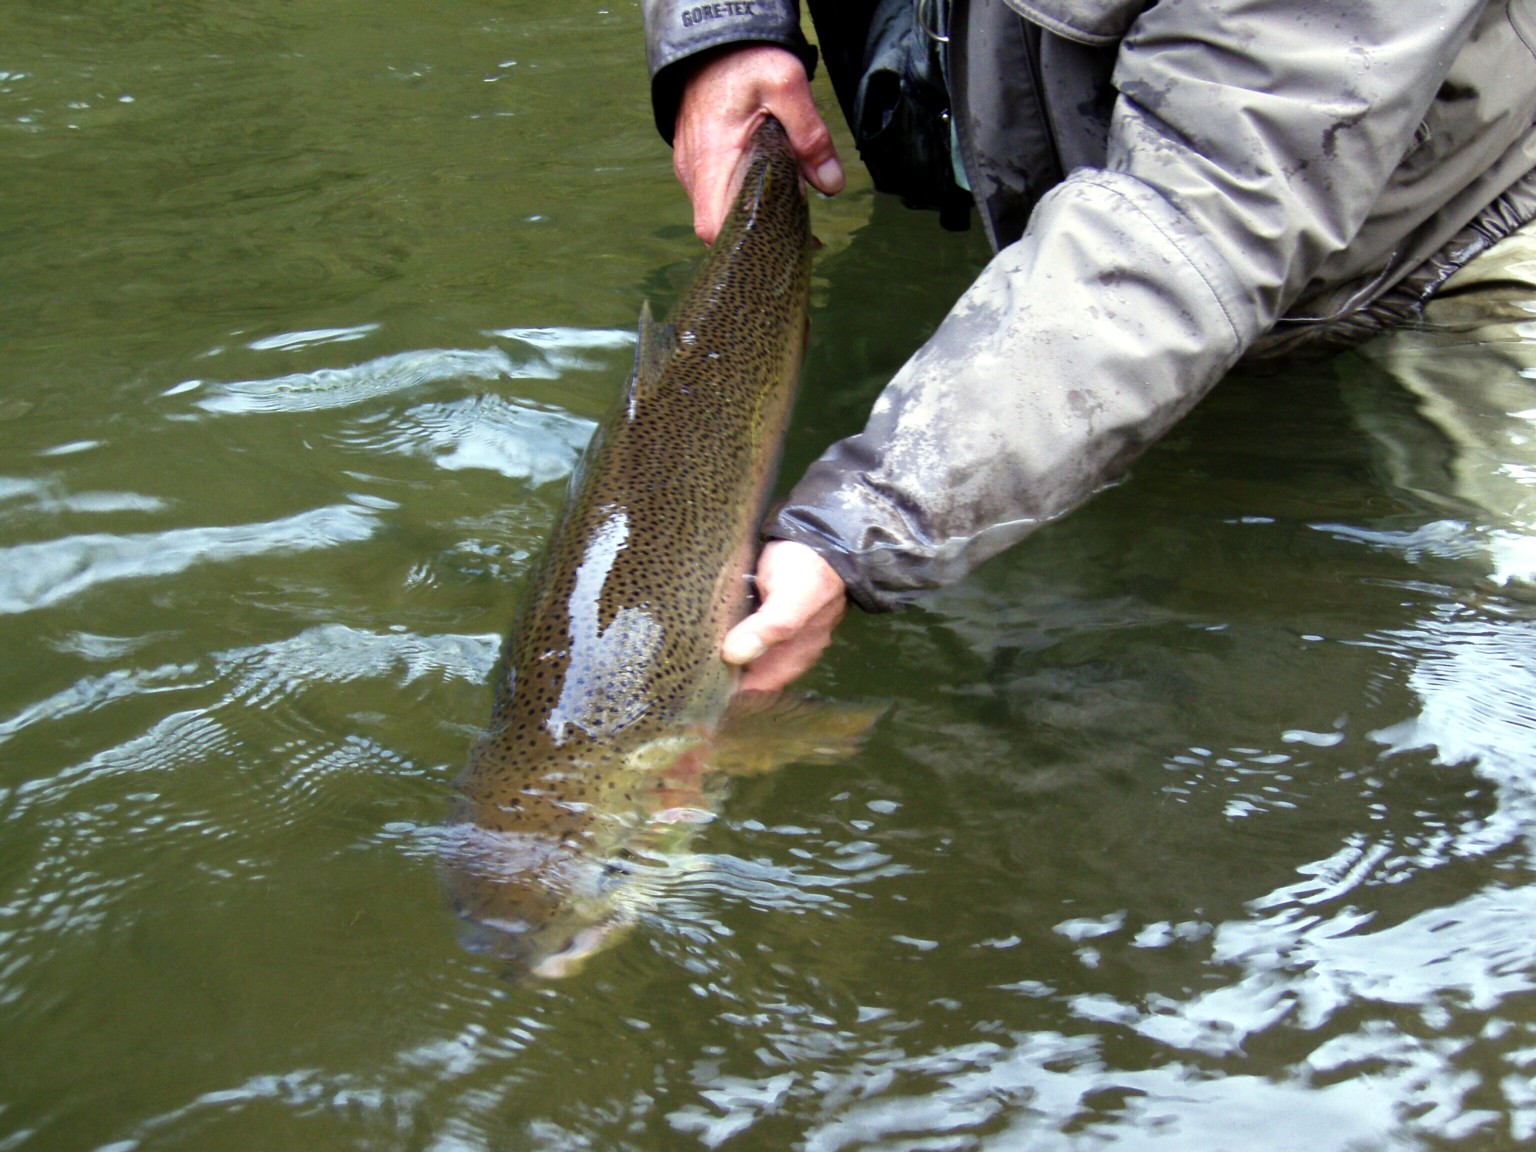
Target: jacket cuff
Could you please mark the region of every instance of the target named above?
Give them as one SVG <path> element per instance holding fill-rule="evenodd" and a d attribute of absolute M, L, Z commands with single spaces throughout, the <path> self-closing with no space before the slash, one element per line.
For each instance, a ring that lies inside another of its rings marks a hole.
<path fill-rule="evenodd" d="M 652 100 L 656 126 L 663 139 L 671 145 L 684 80 L 693 58 L 715 49 L 757 43 L 776 44 L 798 55 L 809 76 L 813 75 L 818 53 L 801 32 L 798 0 L 644 0 L 643 9 L 648 65 L 652 82 Z"/>

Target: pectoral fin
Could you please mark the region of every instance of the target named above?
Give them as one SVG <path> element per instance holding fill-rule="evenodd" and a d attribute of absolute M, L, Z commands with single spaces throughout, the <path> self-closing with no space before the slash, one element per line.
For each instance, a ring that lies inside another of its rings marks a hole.
<path fill-rule="evenodd" d="M 712 769 L 735 775 L 757 775 L 788 763 L 835 762 L 850 758 L 862 745 L 887 706 L 845 704 L 806 695 L 783 692 L 740 692 L 734 697 L 714 738 L 710 761 Z"/>

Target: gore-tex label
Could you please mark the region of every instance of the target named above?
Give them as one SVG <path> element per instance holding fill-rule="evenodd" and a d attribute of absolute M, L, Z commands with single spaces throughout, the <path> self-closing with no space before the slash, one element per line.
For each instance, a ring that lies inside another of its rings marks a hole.
<path fill-rule="evenodd" d="M 757 0 L 724 0 L 718 3 L 698 5 L 691 8 L 684 9 L 682 13 L 682 23 L 685 28 L 695 27 L 707 22 L 733 17 L 749 17 L 754 15 L 753 8 Z"/>

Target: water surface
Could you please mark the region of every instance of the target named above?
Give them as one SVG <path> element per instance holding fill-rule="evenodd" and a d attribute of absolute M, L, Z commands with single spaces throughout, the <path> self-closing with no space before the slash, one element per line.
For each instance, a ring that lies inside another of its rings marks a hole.
<path fill-rule="evenodd" d="M 1393 483 L 1367 426 L 1404 402 L 1354 360 L 1230 379 L 1121 485 L 918 611 L 850 622 L 811 687 L 890 708 L 866 750 L 844 766 L 797 765 L 737 783 L 686 870 L 637 932 L 570 982 L 523 988 L 461 945 L 432 858 L 452 779 L 490 705 L 485 679 L 580 447 L 623 384 L 641 300 L 666 306 L 698 253 L 665 151 L 650 127 L 635 4 L 84 3 L 8 3 L 0 52 L 0 638 L 0 1053 L 0 1149 L 983 1149 L 1506 1149 L 1536 1139 L 1536 620 L 1528 603 L 1481 580 L 1466 526 Z M 846 431 L 984 258 L 981 242 L 879 201 L 857 179 L 847 196 L 821 204 L 812 355 L 786 461 L 789 475 Z"/>

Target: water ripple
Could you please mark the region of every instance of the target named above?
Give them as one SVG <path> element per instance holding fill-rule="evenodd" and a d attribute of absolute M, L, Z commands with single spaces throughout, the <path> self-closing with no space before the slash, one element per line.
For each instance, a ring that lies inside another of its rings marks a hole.
<path fill-rule="evenodd" d="M 512 328 L 496 331 L 493 335 L 514 340 L 538 350 L 552 367 L 561 372 L 587 370 L 599 365 L 583 353 L 623 349 L 636 344 L 636 333 L 630 330 L 590 329 L 563 327 L 538 327 L 534 328 Z"/>
<path fill-rule="evenodd" d="M 1005 1149 L 1021 1147 L 1056 1152 L 1124 1141 L 1139 1149 L 1231 1148 L 1233 1133 L 1241 1133 L 1241 1147 L 1256 1152 L 1304 1147 L 1323 1152 L 1378 1146 L 1382 1132 L 1392 1130 L 1398 1103 L 1388 1085 L 1362 1080 L 1319 1086 L 1299 1078 L 1275 1081 L 1251 1074 L 1212 1076 L 1183 1062 L 1131 1072 L 1107 1067 L 1094 1037 L 1044 1032 L 1017 1037 L 1011 1044 L 977 1043 L 909 1056 L 902 1054 L 877 1070 L 880 1076 L 916 1081 L 927 1089 L 895 1102 L 883 1093 L 855 1100 L 812 1128 L 802 1146 L 810 1152 L 893 1146 Z M 1296 1116 L 1308 1116 L 1306 1144 L 1297 1144 Z M 827 1087 L 854 1095 L 859 1086 L 845 1087 L 834 1074 Z M 948 1143 L 929 1142 L 948 1133 Z"/>
<path fill-rule="evenodd" d="M 1536 623 L 1518 619 L 1490 620 L 1467 614 L 1455 606 L 1445 608 L 1413 628 L 1380 634 L 1372 642 L 1412 660 L 1406 680 L 1420 702 L 1417 714 L 1370 734 L 1391 756 L 1417 749 L 1433 749 L 1440 764 L 1474 764 L 1479 775 L 1496 783 L 1501 803 L 1484 828 L 1459 836 L 1457 848 L 1464 853 L 1480 853 L 1523 839 L 1536 859 L 1536 768 L 1531 749 L 1536 746 Z"/>
<path fill-rule="evenodd" d="M 1409 564 L 1423 565 L 1432 560 L 1457 562 L 1471 567 L 1491 584 L 1527 596 L 1536 578 L 1536 538 L 1526 532 L 1451 519 L 1430 522 L 1408 530 L 1378 530 L 1337 523 L 1317 523 L 1311 527 L 1339 539 L 1362 544 L 1381 551 L 1400 553 Z"/>
<path fill-rule="evenodd" d="M 458 400 L 417 405 L 403 412 L 365 420 L 359 430 L 338 437 L 350 447 L 427 457 L 446 470 L 483 469 L 537 485 L 568 476 L 593 430 L 593 422 L 556 411 L 547 411 L 508 401 L 494 395 L 479 395 Z"/>
<path fill-rule="evenodd" d="M 120 669 L 98 676 L 87 677 L 42 700 L 24 707 L 11 717 L 0 721 L 0 744 L 29 727 L 45 721 L 57 721 L 88 713 L 116 701 L 136 699 L 161 692 L 185 689 L 197 684 L 195 665 L 165 665 L 149 670 Z"/>
<path fill-rule="evenodd" d="M 331 802 L 325 791 L 359 772 L 390 764 L 398 774 L 416 771 L 406 757 L 370 738 L 354 734 L 317 734 L 303 719 L 305 704 L 327 685 L 386 683 L 393 691 L 427 677 L 483 684 L 499 647 L 498 637 L 369 632 L 340 625 L 323 625 L 284 640 L 216 653 L 203 662 L 115 672 L 86 678 L 23 709 L 0 724 L 0 740 L 83 713 L 138 701 L 148 694 L 220 690 L 212 702 L 166 715 L 144 730 L 90 756 L 20 784 L 13 792 L 15 806 L 8 819 L 18 819 L 41 804 L 64 814 L 74 801 L 68 798 L 81 784 L 138 772 L 173 773 L 190 764 L 227 760 L 240 753 L 242 734 L 258 723 L 272 764 L 236 779 L 254 794 L 245 806 L 226 796 L 249 824 L 257 812 L 271 810 L 271 822 L 289 825 Z M 304 733 L 283 743 L 281 733 L 298 728 Z M 251 713 L 268 713 L 256 722 Z M 250 833 L 250 826 L 229 832 Z M 276 786 L 269 777 L 282 774 Z"/>
<path fill-rule="evenodd" d="M 247 347 L 258 351 L 291 350 L 319 345 L 349 342 L 366 338 L 379 330 L 380 324 L 368 323 L 351 327 L 305 330 L 277 334 L 249 341 Z"/>
<path fill-rule="evenodd" d="M 499 348 L 480 350 L 426 350 L 392 354 L 344 368 L 324 368 L 272 378 L 210 384 L 197 381 L 184 382 L 167 391 L 167 396 L 199 389 L 204 393 L 194 401 L 197 407 L 213 413 L 292 413 L 349 407 L 379 397 L 440 381 L 469 378 L 486 380 L 519 378 L 558 379 L 558 369 L 538 357 L 519 363 Z"/>
<path fill-rule="evenodd" d="M 47 776 L 39 776 L 18 785 L 14 791 L 18 804 L 9 818 L 15 820 L 29 807 L 40 804 L 53 804 L 67 818 L 68 796 L 80 783 L 147 772 L 174 773 L 177 768 L 205 761 L 230 744 L 226 727 L 200 709 L 189 709 L 168 714 L 140 734 Z"/>
<path fill-rule="evenodd" d="M 378 633 L 331 623 L 306 630 L 291 638 L 227 652 L 213 658 L 221 674 L 235 683 L 222 703 L 266 707 L 307 691 L 317 683 L 341 683 L 362 680 L 390 682 L 399 688 L 429 674 L 479 683 L 486 677 L 499 649 L 499 639 L 493 635 L 469 636 L 454 634 L 424 635 L 405 631 Z"/>
<path fill-rule="evenodd" d="M 323 507 L 274 521 L 240 525 L 178 529 L 132 535 L 88 534 L 0 549 L 0 614 L 14 614 L 52 606 L 106 582 L 178 574 L 202 563 L 230 561 L 254 555 L 321 548 L 363 540 L 371 536 L 377 527 L 373 513 L 352 504 Z"/>
<path fill-rule="evenodd" d="M 22 513 L 47 517 L 71 513 L 160 512 L 168 507 L 166 500 L 138 493 L 123 491 L 101 491 L 67 492 L 57 480 L 0 477 L 0 504 L 12 505 L 4 510 L 10 516 Z"/>
<path fill-rule="evenodd" d="M 1367 1001 L 1422 1008 L 1434 1005 L 1464 1005 L 1485 1013 L 1509 998 L 1536 989 L 1536 941 L 1529 930 L 1536 913 L 1536 885 L 1516 888 L 1489 887 L 1442 908 L 1432 908 L 1378 931 L 1364 930 L 1373 916 L 1348 907 L 1326 917 L 1292 907 L 1264 919 L 1223 924 L 1214 937 L 1213 962 L 1242 964 L 1248 976 L 1217 992 L 1196 998 L 1179 1011 L 1184 1020 L 1230 1021 L 1254 1016 L 1230 1011 L 1239 1003 L 1269 1000 L 1282 988 L 1304 1026 L 1313 1029 L 1337 1014 Z M 1223 1044 L 1241 1042 L 1241 1031 L 1228 1026 Z M 1211 997 L 1219 997 L 1227 1002 L 1216 1011 Z"/>

